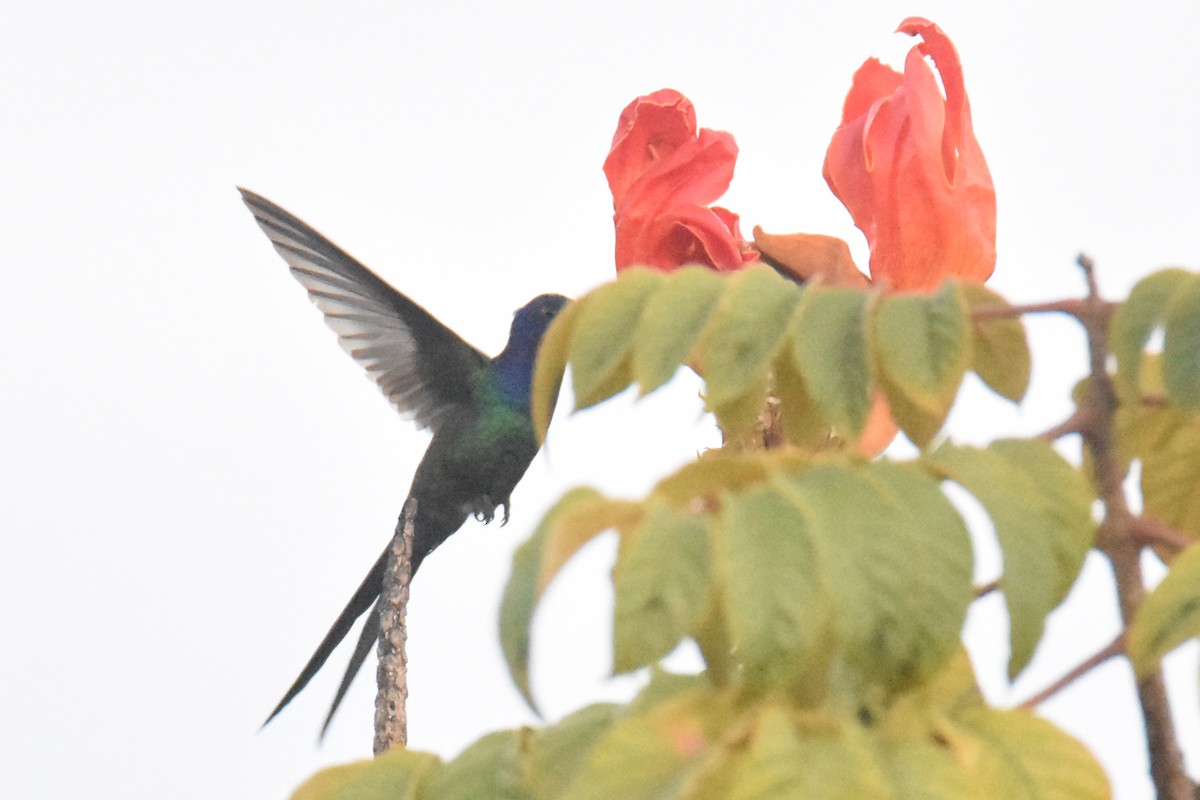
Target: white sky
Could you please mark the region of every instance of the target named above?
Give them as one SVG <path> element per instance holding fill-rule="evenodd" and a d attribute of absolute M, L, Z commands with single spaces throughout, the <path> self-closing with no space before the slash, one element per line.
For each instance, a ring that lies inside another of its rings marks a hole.
<path fill-rule="evenodd" d="M 577 294 L 612 277 L 611 201 L 600 169 L 620 110 L 635 96 L 670 85 L 693 99 L 702 125 L 734 132 L 742 152 L 725 205 L 772 232 L 803 230 L 844 236 L 864 264 L 866 246 L 819 173 L 853 70 L 872 54 L 898 66 L 912 40 L 890 33 L 906 15 L 925 14 L 951 34 L 961 53 L 978 132 L 999 193 L 999 265 L 992 286 L 1016 301 L 1055 299 L 1081 291 L 1074 254 L 1090 252 L 1111 297 L 1160 265 L 1200 266 L 1200 149 L 1196 148 L 1199 3 L 1152 3 L 783 2 L 427 3 L 220 2 L 180 4 L 114 1 L 9 5 L 0 35 L 0 218 L 7 303 L 0 320 L 0 516 L 6 555 L 0 561 L 0 797 L 280 798 L 320 766 L 370 754 L 373 669 L 358 681 L 322 750 L 313 744 L 345 655 L 262 734 L 256 730 L 386 541 L 427 438 L 399 419 L 338 346 L 238 199 L 236 183 L 266 195 L 317 227 L 489 353 L 502 347 L 512 310 L 543 290 Z M 549 447 L 517 491 L 508 528 L 469 525 L 423 566 L 411 607 L 411 744 L 449 756 L 484 732 L 530 721 L 501 664 L 494 619 L 511 552 L 565 487 L 586 481 L 616 495 L 640 496 L 655 479 L 716 439 L 687 380 L 656 397 L 556 419 Z M 630 681 L 606 681 L 609 542 L 600 542 L 561 578 L 536 629 L 535 690 L 552 719 L 597 698 L 629 696 Z M 1082 595 L 1051 620 L 1065 646 L 1043 651 L 1013 691 L 1002 683 L 1004 623 L 995 599 L 980 603 L 969 636 L 981 678 L 995 703 L 1020 700 L 1108 641 L 1116 628 L 1103 565 L 1092 563 Z M 1101 756 L 1123 798 L 1149 797 L 1126 664 L 1117 660 L 1044 708 Z M 1042 430 L 1066 414 L 1068 389 L 1084 368 L 1079 331 L 1063 320 L 1035 321 L 1035 387 L 1021 411 L 974 391 L 950 425 L 969 441 Z M 1172 695 L 1185 715 L 1191 774 L 1200 776 L 1196 647 L 1173 657 Z"/>

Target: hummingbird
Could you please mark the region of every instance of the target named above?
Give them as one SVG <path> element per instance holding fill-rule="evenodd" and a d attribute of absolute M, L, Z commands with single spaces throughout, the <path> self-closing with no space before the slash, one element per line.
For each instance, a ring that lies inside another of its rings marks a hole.
<path fill-rule="evenodd" d="M 539 449 L 530 416 L 532 376 L 538 347 L 551 322 L 570 300 L 559 294 L 541 294 L 515 312 L 507 344 L 500 354 L 491 359 L 304 222 L 267 199 L 239 187 L 244 203 L 336 335 L 343 349 L 364 368 L 399 413 L 434 434 L 416 470 L 408 496 L 417 500 L 411 567 L 413 576 L 424 559 L 472 516 L 487 524 L 502 508 L 502 525 L 508 522 L 510 495 Z M 377 606 L 388 554 L 386 547 L 286 693 L 264 723 L 264 727 L 305 688 L 361 616 L 368 615 L 322 728 L 322 737 L 379 633 Z"/>

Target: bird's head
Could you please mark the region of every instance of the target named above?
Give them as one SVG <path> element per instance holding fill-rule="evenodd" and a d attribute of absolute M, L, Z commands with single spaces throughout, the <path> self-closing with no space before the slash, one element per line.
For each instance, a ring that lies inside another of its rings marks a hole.
<path fill-rule="evenodd" d="M 514 313 L 514 318 L 510 332 L 510 342 L 524 342 L 535 345 L 539 343 L 552 321 L 570 300 L 559 294 L 544 294 L 536 297 Z"/>

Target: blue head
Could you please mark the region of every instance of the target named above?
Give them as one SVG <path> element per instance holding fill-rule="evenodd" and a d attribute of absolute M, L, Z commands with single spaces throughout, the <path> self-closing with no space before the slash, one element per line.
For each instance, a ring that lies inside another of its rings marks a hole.
<path fill-rule="evenodd" d="M 515 312 L 508 342 L 503 352 L 494 359 L 494 372 L 498 386 L 507 404 L 527 412 L 529 408 L 533 370 L 539 345 L 551 322 L 570 300 L 566 296 L 543 293 Z"/>

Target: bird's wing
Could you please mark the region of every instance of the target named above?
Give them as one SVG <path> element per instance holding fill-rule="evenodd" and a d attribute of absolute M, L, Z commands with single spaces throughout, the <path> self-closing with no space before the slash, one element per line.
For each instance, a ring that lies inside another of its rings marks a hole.
<path fill-rule="evenodd" d="M 490 360 L 427 312 L 302 221 L 270 201 L 248 190 L 238 189 L 262 229 L 337 335 L 341 345 L 368 373 L 399 412 L 435 432 L 453 406 L 471 400 L 471 377 Z"/>

